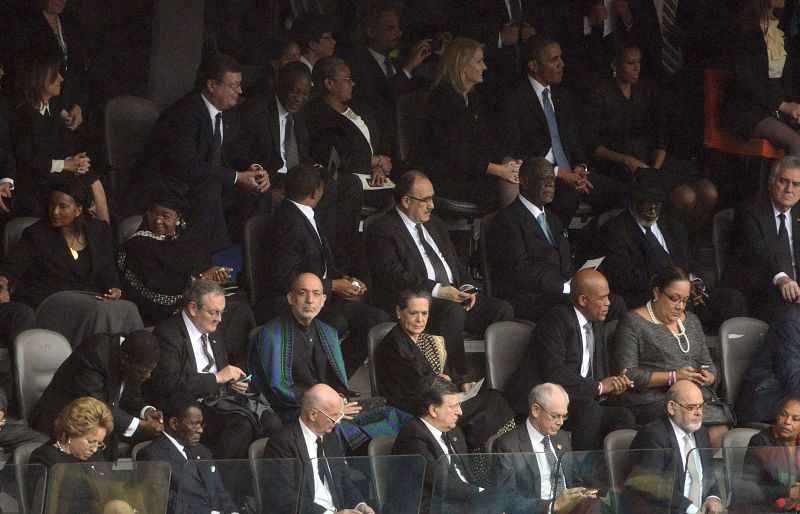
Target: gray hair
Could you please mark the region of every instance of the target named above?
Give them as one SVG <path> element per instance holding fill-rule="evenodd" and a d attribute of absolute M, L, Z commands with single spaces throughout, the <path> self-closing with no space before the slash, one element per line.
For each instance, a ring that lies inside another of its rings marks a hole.
<path fill-rule="evenodd" d="M 214 281 L 203 279 L 193 280 L 192 282 L 187 290 L 182 294 L 182 305 L 185 309 L 192 302 L 201 308 L 204 306 L 203 299 L 206 294 L 218 295 L 224 295 L 224 290 L 222 286 Z"/>
<path fill-rule="evenodd" d="M 528 396 L 528 407 L 529 411 L 533 404 L 536 404 L 543 408 L 548 409 L 550 405 L 554 392 L 559 391 L 565 396 L 569 403 L 569 397 L 565 389 L 561 385 L 552 383 L 542 383 L 532 388 Z"/>
<path fill-rule="evenodd" d="M 778 159 L 772 164 L 769 177 L 769 183 L 772 184 L 776 181 L 778 174 L 785 169 L 794 168 L 800 169 L 800 157 L 792 155 L 787 155 L 779 159 Z"/>

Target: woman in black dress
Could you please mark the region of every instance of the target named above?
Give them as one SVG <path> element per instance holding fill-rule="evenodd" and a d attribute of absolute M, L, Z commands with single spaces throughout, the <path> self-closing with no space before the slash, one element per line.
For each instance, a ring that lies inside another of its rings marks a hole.
<path fill-rule="evenodd" d="M 655 83 L 644 77 L 640 77 L 642 53 L 638 43 L 633 38 L 621 37 L 614 42 L 611 66 L 613 78 L 598 86 L 589 98 L 586 128 L 587 146 L 593 153 L 597 170 L 614 178 L 623 184 L 629 184 L 639 168 L 659 169 L 666 189 L 671 191 L 670 200 L 675 212 L 686 221 L 694 221 L 708 218 L 717 202 L 717 190 L 713 183 L 700 175 L 689 163 L 676 157 L 667 151 L 669 145 L 666 115 Z"/>
<path fill-rule="evenodd" d="M 418 412 L 418 388 L 424 377 L 439 376 L 455 383 L 463 393 L 468 393 L 476 383 L 468 381 L 448 363 L 444 339 L 440 336 L 432 335 L 425 332 L 431 300 L 430 294 L 422 290 L 405 290 L 400 293 L 396 309 L 398 323 L 381 342 L 375 353 L 376 374 L 380 393 L 385 396 L 388 404 L 407 412 Z M 502 434 L 514 428 L 514 413 L 498 391 L 482 387 L 478 395 L 462 404 L 463 413 L 457 423 L 464 432 L 469 449 L 481 449 L 490 436 Z"/>

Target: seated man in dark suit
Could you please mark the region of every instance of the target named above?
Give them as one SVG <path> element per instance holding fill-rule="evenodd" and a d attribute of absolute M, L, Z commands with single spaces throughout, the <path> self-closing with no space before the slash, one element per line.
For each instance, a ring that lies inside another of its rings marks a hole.
<path fill-rule="evenodd" d="M 491 498 L 477 482 L 469 461 L 460 457 L 468 452 L 463 432 L 456 425 L 461 413 L 458 387 L 450 381 L 440 377 L 431 377 L 424 380 L 421 386 L 418 416 L 404 427 L 395 440 L 392 450 L 392 455 L 422 455 L 425 459 L 425 474 L 423 484 L 421 511 L 426 513 L 430 509 L 434 485 L 434 475 L 443 471 L 448 474 L 443 498 L 444 512 L 484 512 L 491 503 Z M 408 506 L 414 505 L 414 499 L 403 497 L 403 491 L 395 491 L 389 496 L 395 512 L 409 512 Z M 439 458 L 445 455 L 449 455 L 447 465 Z"/>
<path fill-rule="evenodd" d="M 734 317 L 747 316 L 746 302 L 741 293 L 734 288 L 714 288 L 706 292 L 702 273 L 691 255 L 691 246 L 686 228 L 681 221 L 662 212 L 663 202 L 668 201 L 668 195 L 661 183 L 658 169 L 638 169 L 635 175 L 631 192 L 632 198 L 629 208 L 602 227 L 603 235 L 599 239 L 605 251 L 605 259 L 601 266 L 615 292 L 623 296 L 627 304 L 637 306 L 642 305 L 651 298 L 650 277 L 668 266 L 678 266 L 690 273 L 692 281 L 692 309 L 700 318 L 706 331 L 714 332 L 724 320 Z"/>
<path fill-rule="evenodd" d="M 235 459 L 246 458 L 250 443 L 259 432 L 264 434 L 278 428 L 280 421 L 270 409 L 263 409 L 253 412 L 237 403 L 231 396 L 247 393 L 248 385 L 244 371 L 237 367 L 229 364 L 225 345 L 219 334 L 215 334 L 225 308 L 225 298 L 223 288 L 215 282 L 200 279 L 194 281 L 183 295 L 183 307 L 179 313 L 159 324 L 154 332 L 161 346 L 160 358 L 152 379 L 145 383 L 144 390 L 146 399 L 156 403 L 177 394 L 185 394 L 201 401 L 205 426 L 203 433 L 204 444 L 211 446 L 217 459 Z"/>
<path fill-rule="evenodd" d="M 102 401 L 110 408 L 114 418 L 115 439 L 122 436 L 138 440 L 149 440 L 163 431 L 163 414 L 154 407 L 146 405 L 141 394 L 141 384 L 149 379 L 159 360 L 160 351 L 158 339 L 147 330 L 138 330 L 126 335 L 97 334 L 89 337 L 79 344 L 56 372 L 38 402 L 29 420 L 30 424 L 38 430 L 49 435 L 54 436 L 54 422 L 62 408 L 77 398 L 90 396 Z M 113 456 L 117 456 L 115 445 L 111 445 Z"/>
<path fill-rule="evenodd" d="M 35 328 L 34 315 L 34 311 L 30 306 L 20 303 L 11 301 L 7 278 L 0 275 L 0 329 L 0 347 L 5 348 L 12 348 L 14 340 L 18 334 L 30 329 Z"/>
<path fill-rule="evenodd" d="M 299 417 L 285 425 L 282 430 L 270 438 L 264 450 L 263 459 L 298 459 L 301 463 L 304 477 L 299 512 L 303 514 L 320 514 L 333 512 L 374 514 L 374 510 L 364 502 L 363 496 L 352 483 L 344 460 L 337 436 L 331 432 L 345 416 L 343 400 L 336 391 L 324 384 L 317 384 L 304 393 Z M 277 487 L 270 491 L 265 512 L 283 513 L 296 511 L 292 496 L 299 486 L 299 477 L 285 476 L 285 487 Z"/>
<path fill-rule="evenodd" d="M 216 512 L 227 514 L 238 512 L 213 465 L 199 462 L 194 465 L 185 465 L 190 461 L 209 461 L 214 458 L 208 448 L 200 442 L 203 431 L 203 412 L 198 403 L 190 397 L 178 394 L 168 401 L 164 409 L 165 421 L 164 432 L 137 454 L 137 461 L 159 461 L 168 462 L 172 470 L 167 510 L 170 514 L 177 512 L 179 493 L 181 512 Z"/>
<path fill-rule="evenodd" d="M 528 395 L 528 416 L 525 423 L 517 425 L 515 429 L 497 439 L 493 446 L 493 453 L 519 454 L 514 456 L 499 456 L 493 460 L 493 477 L 498 488 L 505 498 L 505 513 L 552 513 L 569 512 L 585 499 L 595 497 L 583 487 L 573 487 L 572 475 L 556 464 L 566 453 L 572 451 L 570 434 L 560 429 L 568 415 L 569 398 L 565 390 L 557 384 L 543 383 L 531 389 Z M 531 454 L 535 452 L 535 457 L 520 454 Z M 591 427 L 583 427 L 584 431 Z"/>
<path fill-rule="evenodd" d="M 19 446 L 26 443 L 37 443 L 44 444 L 49 440 L 48 436 L 31 428 L 25 421 L 19 420 L 13 420 L 8 417 L 9 405 L 8 399 L 5 391 L 0 387 L 0 448 L 6 451 L 11 452 Z"/>
<path fill-rule="evenodd" d="M 673 449 L 669 454 L 658 452 L 643 452 L 638 463 L 629 476 L 626 485 L 635 490 L 643 484 L 652 483 L 654 475 L 674 476 L 671 498 L 651 498 L 645 501 L 650 505 L 659 505 L 669 501 L 671 512 L 704 513 L 719 514 L 724 511 L 715 477 L 711 451 L 691 451 L 698 448 L 707 450 L 711 447 L 707 430 L 702 424 L 704 399 L 700 390 L 692 381 L 682 380 L 672 386 L 667 393 L 666 415 L 663 419 L 652 422 L 639 430 L 631 445 L 630 450 Z M 649 491 L 640 491 L 646 495 Z"/>
<path fill-rule="evenodd" d="M 216 55 L 206 60 L 199 69 L 196 89 L 178 100 L 159 116 L 143 153 L 142 168 L 151 171 L 134 178 L 140 191 L 148 191 L 161 178 L 174 180 L 186 187 L 192 209 L 189 216 L 197 226 L 206 227 L 209 246 L 212 251 L 230 246 L 231 240 L 226 224 L 225 210 L 237 205 L 249 195 L 260 195 L 269 188 L 269 178 L 264 170 L 253 165 L 249 170 L 246 156 L 238 155 L 240 123 L 236 106 L 241 89 L 241 71 L 238 63 L 228 56 Z"/>
<path fill-rule="evenodd" d="M 503 155 L 509 159 L 513 158 L 525 160 L 533 156 L 543 157 L 555 165 L 556 183 L 556 194 L 551 207 L 564 226 L 568 226 L 581 201 L 585 200 L 597 213 L 623 205 L 624 192 L 619 184 L 605 176 L 594 174 L 589 177 L 587 164 L 588 158 L 578 140 L 578 131 L 569 95 L 558 87 L 563 78 L 564 63 L 561 57 L 561 47 L 555 40 L 542 36 L 535 36 L 526 43 L 525 59 L 528 75 L 521 81 L 502 105 L 498 128 Z"/>
<path fill-rule="evenodd" d="M 554 199 L 556 178 L 553 172 L 553 166 L 545 158 L 535 157 L 525 161 L 520 168 L 520 193 L 516 200 L 501 211 L 486 231 L 489 265 L 495 278 L 495 294 L 511 303 L 518 318 L 537 321 L 555 304 L 569 305 L 570 280 L 575 272 L 567 233 L 556 215 L 544 207 Z M 613 298 L 609 319 L 616 319 L 626 310 L 621 298 Z"/>
<path fill-rule="evenodd" d="M 343 274 L 337 267 L 324 231 L 316 221 L 314 210 L 324 194 L 324 186 L 318 169 L 311 164 L 304 164 L 291 169 L 285 178 L 286 198 L 273 217 L 265 246 L 262 250 L 267 271 L 265 319 L 270 319 L 284 314 L 287 308 L 286 296 L 290 291 L 293 280 L 302 273 L 312 273 L 321 278 L 327 302 L 320 312 L 319 318 L 336 329 L 342 339 L 349 332 L 349 338 L 343 348 L 345 368 L 354 373 L 367 356 L 367 333 L 372 326 L 388 320 L 388 315 L 379 309 L 358 301 L 348 301 L 366 294 L 367 288 L 363 281 Z"/>
<path fill-rule="evenodd" d="M 511 306 L 505 301 L 459 290 L 458 286 L 468 279 L 467 271 L 461 264 L 443 221 L 432 215 L 434 191 L 431 181 L 419 171 L 410 171 L 396 180 L 394 192 L 395 208 L 371 224 L 366 233 L 366 247 L 378 257 L 369 260 L 372 281 L 372 298 L 377 305 L 388 312 L 393 312 L 399 291 L 412 287 L 423 287 L 430 292 L 433 299 L 428 326 L 431 333 L 443 336 L 446 342 L 449 362 L 455 369 L 466 370 L 463 331 L 482 334 L 492 322 L 509 320 L 513 318 Z"/>
<path fill-rule="evenodd" d="M 766 321 L 770 321 L 782 304 L 795 302 L 800 299 L 800 287 L 797 282 L 798 252 L 800 248 L 800 217 L 796 206 L 800 197 L 800 158 L 788 155 L 773 163 L 769 179 L 769 198 L 760 198 L 750 205 L 737 209 L 732 227 L 731 243 L 735 251 L 723 278 L 723 283 L 737 287 L 748 298 L 751 313 Z"/>

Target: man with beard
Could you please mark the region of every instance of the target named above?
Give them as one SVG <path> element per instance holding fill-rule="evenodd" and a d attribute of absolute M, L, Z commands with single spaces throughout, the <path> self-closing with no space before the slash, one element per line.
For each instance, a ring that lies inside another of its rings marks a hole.
<path fill-rule="evenodd" d="M 674 512 L 720 514 L 723 510 L 713 468 L 712 455 L 711 446 L 707 429 L 702 425 L 704 402 L 700 389 L 692 381 L 680 380 L 669 389 L 666 399 L 666 417 L 648 424 L 639 430 L 631 445 L 631 450 L 673 449 L 671 452 L 642 452 L 640 461 L 628 478 L 627 484 L 633 491 L 644 484 L 650 484 L 651 491 L 653 476 L 663 475 L 674 477 L 671 498 L 649 498 L 648 504 L 661 504 L 670 501 Z"/>
<path fill-rule="evenodd" d="M 748 315 L 744 297 L 737 289 L 719 287 L 706 290 L 702 272 L 692 257 L 690 241 L 685 227 L 681 221 L 664 213 L 662 208 L 669 195 L 661 183 L 659 171 L 654 169 L 638 169 L 632 187 L 632 198 L 629 208 L 603 226 L 603 236 L 599 238 L 605 250 L 605 259 L 601 266 L 615 292 L 622 295 L 628 305 L 638 306 L 643 304 L 651 297 L 650 278 L 661 270 L 670 266 L 677 266 L 690 273 L 692 302 L 691 309 L 701 320 L 706 331 L 714 332 L 725 319 Z"/>

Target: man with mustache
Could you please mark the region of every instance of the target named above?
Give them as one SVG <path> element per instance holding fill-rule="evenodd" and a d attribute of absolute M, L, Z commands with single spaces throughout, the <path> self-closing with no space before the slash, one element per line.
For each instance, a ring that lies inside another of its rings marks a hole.
<path fill-rule="evenodd" d="M 461 264 L 442 220 L 431 214 L 434 207 L 434 188 L 430 180 L 421 172 L 412 170 L 397 179 L 394 192 L 395 208 L 371 224 L 366 231 L 366 247 L 379 258 L 369 259 L 370 271 L 373 281 L 373 299 L 376 305 L 393 314 L 399 291 L 407 288 L 422 287 L 431 293 L 432 301 L 428 326 L 431 333 L 444 336 L 449 362 L 455 369 L 466 370 L 463 331 L 482 334 L 490 323 L 513 319 L 512 307 L 505 301 L 460 290 L 458 286 L 468 280 L 467 270 Z"/>

